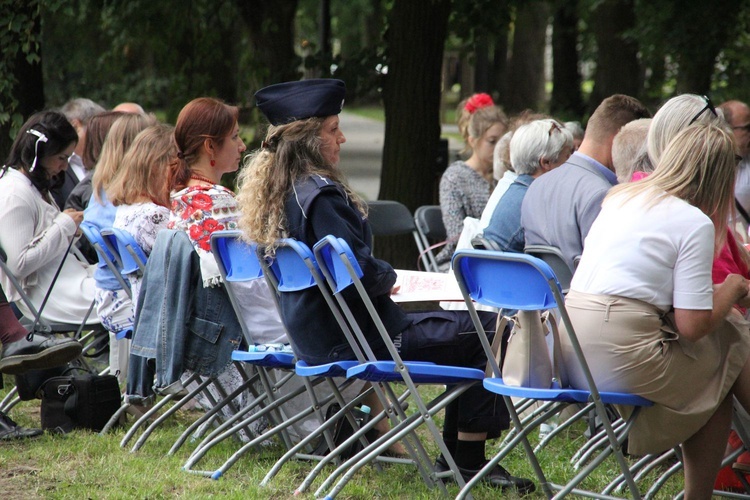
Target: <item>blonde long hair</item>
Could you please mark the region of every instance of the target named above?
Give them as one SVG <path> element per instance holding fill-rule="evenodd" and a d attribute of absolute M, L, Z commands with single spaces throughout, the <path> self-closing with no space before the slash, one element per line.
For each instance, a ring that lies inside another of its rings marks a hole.
<path fill-rule="evenodd" d="M 245 165 L 238 178 L 238 189 L 237 202 L 242 214 L 237 222 L 249 240 L 272 249 L 275 241 L 287 235 L 287 221 L 285 215 L 285 203 L 296 181 L 316 174 L 326 177 L 341 185 L 349 198 L 359 212 L 366 216 L 366 204 L 347 185 L 341 172 L 336 166 L 328 164 L 322 155 L 320 133 L 325 118 L 314 118 L 295 121 L 285 125 L 269 126 L 263 147 L 253 152 L 247 159 Z"/>
<path fill-rule="evenodd" d="M 125 114 L 115 121 L 106 136 L 92 179 L 92 191 L 98 202 L 101 202 L 101 193 L 106 189 L 118 170 L 123 157 L 138 133 L 147 127 L 156 123 L 156 119 L 152 116 L 148 116 L 136 114 Z"/>
<path fill-rule="evenodd" d="M 164 124 L 158 124 L 146 128 L 137 135 L 122 160 L 120 168 L 115 175 L 106 190 L 109 201 L 115 206 L 133 204 L 144 198 L 149 198 L 152 202 L 169 208 L 169 191 L 167 184 L 169 164 L 177 149 L 173 139 L 174 127 Z"/>
<path fill-rule="evenodd" d="M 644 192 L 654 190 L 654 195 L 649 198 L 648 206 L 653 206 L 668 195 L 677 197 L 698 208 L 712 220 L 716 229 L 716 244 L 719 249 L 725 240 L 725 227 L 733 206 L 736 169 L 736 145 L 734 135 L 724 127 L 709 123 L 696 123 L 679 132 L 668 144 L 662 153 L 654 171 L 649 177 L 637 182 L 619 185 L 611 189 L 603 203 L 609 203 L 615 200 L 622 203 Z"/>

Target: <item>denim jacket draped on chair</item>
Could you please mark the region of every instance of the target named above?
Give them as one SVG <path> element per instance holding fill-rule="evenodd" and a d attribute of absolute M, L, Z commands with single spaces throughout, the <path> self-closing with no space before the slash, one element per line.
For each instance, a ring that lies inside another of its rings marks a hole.
<path fill-rule="evenodd" d="M 241 345 L 242 331 L 223 285 L 203 288 L 198 256 L 184 231 L 163 230 L 158 235 L 148 262 L 136 310 L 136 318 L 130 356 L 155 360 L 156 380 L 153 386 L 157 392 L 171 392 L 166 388 L 178 384 L 184 370 L 191 370 L 205 376 L 218 375 L 231 363 L 231 353 Z M 128 383 L 128 394 L 150 396 L 139 393 L 150 388 L 152 380 L 142 380 L 149 377 L 148 370 L 142 369 L 133 372 Z M 141 358 L 139 365 L 146 365 Z"/>

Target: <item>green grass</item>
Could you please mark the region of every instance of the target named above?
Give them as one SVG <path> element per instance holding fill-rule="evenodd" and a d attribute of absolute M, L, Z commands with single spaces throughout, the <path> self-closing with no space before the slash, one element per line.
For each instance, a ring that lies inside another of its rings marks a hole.
<path fill-rule="evenodd" d="M 281 452 L 281 447 L 276 445 L 250 452 L 241 459 L 218 481 L 184 472 L 180 468 L 194 446 L 188 443 L 173 456 L 166 456 L 167 452 L 182 430 L 201 414 L 196 411 L 181 411 L 153 434 L 142 449 L 135 453 L 118 446 L 125 431 L 119 428 L 104 436 L 85 431 L 77 431 L 64 436 L 46 434 L 38 439 L 0 444 L 0 489 L 3 499 L 49 498 L 53 499 L 108 498 L 258 498 L 291 499 L 295 488 L 312 467 L 310 463 L 301 461 L 288 463 L 267 488 L 257 486 Z M 437 491 L 428 490 L 414 468 L 398 465 L 384 465 L 382 474 L 368 466 L 358 473 L 338 498 L 347 499 L 397 498 L 431 499 L 438 496 Z M 566 459 L 584 442 L 582 425 L 577 425 L 565 435 L 558 438 L 539 455 L 543 467 L 553 481 L 562 482 L 574 475 Z M 214 470 L 238 448 L 238 442 L 227 440 L 209 453 L 196 467 L 203 469 Z M 23 402 L 11 411 L 11 416 L 24 426 L 39 426 L 39 401 Z M 517 448 L 503 463 L 514 474 L 534 478 L 533 472 L 522 450 Z M 616 467 L 610 459 L 585 485 L 600 489 L 616 472 Z M 680 490 L 682 479 L 678 474 L 660 494 L 660 498 L 672 497 Z M 497 492 L 480 486 L 471 492 L 476 499 L 498 498 Z M 310 492 L 297 498 L 313 498 L 314 489 L 321 483 L 320 477 Z M 12 379 L 6 378 L 5 390 L 0 392 L 3 397 L 12 383 Z M 544 498 L 538 491 L 529 498 Z M 457 487 L 450 486 L 452 494 L 457 493 Z M 493 443 L 490 452 L 496 450 L 497 443 Z"/>

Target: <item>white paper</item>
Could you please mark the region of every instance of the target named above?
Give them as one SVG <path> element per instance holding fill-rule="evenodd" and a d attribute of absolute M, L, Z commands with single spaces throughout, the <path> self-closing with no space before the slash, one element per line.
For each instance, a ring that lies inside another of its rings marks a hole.
<path fill-rule="evenodd" d="M 399 287 L 398 292 L 391 295 L 392 300 L 396 302 L 433 301 L 462 301 L 464 300 L 457 282 L 453 273 L 439 273 L 404 270 L 396 269 L 397 279 L 395 286 Z"/>

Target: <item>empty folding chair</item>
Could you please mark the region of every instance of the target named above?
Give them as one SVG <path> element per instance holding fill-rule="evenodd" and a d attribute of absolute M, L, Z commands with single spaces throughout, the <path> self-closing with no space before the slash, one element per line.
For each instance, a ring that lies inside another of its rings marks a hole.
<path fill-rule="evenodd" d="M 602 492 L 582 491 L 576 487 L 609 456 L 614 457 L 633 498 L 640 498 L 641 494 L 629 466 L 622 453 L 621 447 L 641 408 L 653 404 L 642 397 L 624 393 L 599 392 L 589 370 L 563 302 L 562 288 L 549 265 L 530 255 L 478 250 L 460 250 L 453 256 L 453 268 L 469 310 L 480 333 L 482 328 L 475 311 L 474 301 L 503 308 L 536 311 L 556 308 L 568 334 L 577 359 L 588 383 L 587 390 L 560 388 L 557 383 L 550 388 L 538 388 L 509 386 L 504 383 L 488 342 L 480 335 L 485 351 L 490 359 L 494 376 L 484 380 L 485 388 L 503 396 L 517 432 L 514 438 L 502 448 L 483 470 L 462 489 L 459 498 L 465 497 L 482 476 L 519 444 L 523 447 L 546 495 L 551 497 L 554 491 L 559 498 L 570 493 L 601 498 L 607 498 L 613 486 Z M 528 434 L 560 409 L 553 408 L 529 422 L 522 423 L 510 397 L 517 397 L 565 403 L 585 403 L 592 400 L 605 432 L 607 446 L 566 484 L 554 484 L 548 480 L 527 438 Z M 607 404 L 627 405 L 635 408 L 624 425 L 615 432 L 606 408 Z"/>
<path fill-rule="evenodd" d="M 447 235 L 445 227 L 443 222 L 441 209 L 439 205 L 427 205 L 418 207 L 414 214 L 414 219 L 417 232 L 419 237 L 417 243 L 420 253 L 420 260 L 425 271 L 436 272 L 440 271 L 435 257 L 437 249 L 441 247 L 446 243 Z"/>

